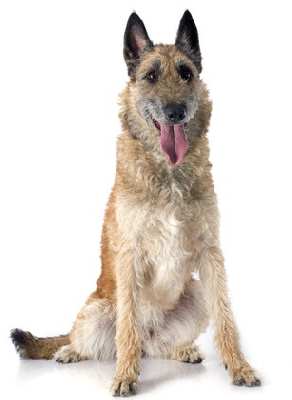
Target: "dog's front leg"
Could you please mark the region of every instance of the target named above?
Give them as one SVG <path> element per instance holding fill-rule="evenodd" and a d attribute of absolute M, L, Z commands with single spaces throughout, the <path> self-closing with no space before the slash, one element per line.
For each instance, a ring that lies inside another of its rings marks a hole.
<path fill-rule="evenodd" d="M 225 365 L 228 369 L 234 384 L 238 385 L 253 386 L 259 386 L 261 382 L 256 376 L 255 373 L 246 360 L 240 349 L 239 338 L 228 296 L 224 264 L 224 260 L 221 252 L 218 247 L 212 247 L 204 250 L 201 257 L 200 268 L 200 277 L 206 293 L 206 298 L 209 304 L 211 317 L 214 321 L 215 327 L 215 340 L 219 351 Z"/>
<path fill-rule="evenodd" d="M 139 361 L 141 353 L 141 347 L 139 333 L 136 318 L 136 284 L 135 273 L 133 263 L 133 251 L 124 249 L 117 257 L 116 270 L 116 278 L 117 288 L 116 292 L 117 300 L 116 337 L 117 363 L 116 372 L 112 387 L 112 393 L 116 396 L 127 396 L 135 393 L 136 389 L 137 380 L 139 372 Z"/>

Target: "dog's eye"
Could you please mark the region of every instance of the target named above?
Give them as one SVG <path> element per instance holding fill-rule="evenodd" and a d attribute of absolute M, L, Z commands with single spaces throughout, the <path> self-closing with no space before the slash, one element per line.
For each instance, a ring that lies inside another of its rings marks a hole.
<path fill-rule="evenodd" d="M 157 74 L 155 70 L 151 70 L 153 71 L 149 71 L 145 76 L 145 78 L 148 82 L 155 83 L 157 79 Z"/>
<path fill-rule="evenodd" d="M 191 81 L 192 77 L 193 79 L 193 74 L 190 68 L 184 65 L 180 65 L 178 69 L 179 74 L 182 79 L 186 81 Z"/>

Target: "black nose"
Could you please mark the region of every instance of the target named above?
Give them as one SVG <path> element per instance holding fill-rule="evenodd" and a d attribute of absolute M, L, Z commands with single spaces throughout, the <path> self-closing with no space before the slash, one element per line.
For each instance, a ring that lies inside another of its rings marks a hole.
<path fill-rule="evenodd" d="M 178 123 L 182 121 L 186 116 L 186 109 L 184 105 L 182 104 L 169 104 L 164 108 L 164 112 L 168 120 L 173 123 Z"/>

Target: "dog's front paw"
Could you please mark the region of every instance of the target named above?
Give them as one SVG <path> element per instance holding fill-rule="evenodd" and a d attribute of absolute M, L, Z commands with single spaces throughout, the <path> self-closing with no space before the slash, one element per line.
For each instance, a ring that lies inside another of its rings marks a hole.
<path fill-rule="evenodd" d="M 116 377 L 113 382 L 111 389 L 113 396 L 120 396 L 124 397 L 136 394 L 137 385 L 136 381 L 130 378 L 124 378 Z"/>
<path fill-rule="evenodd" d="M 257 377 L 255 371 L 248 365 L 250 364 L 245 363 L 237 369 L 233 371 L 232 376 L 233 380 L 233 384 L 237 386 L 242 386 L 253 387 L 260 386 L 261 384 L 261 380 Z"/>

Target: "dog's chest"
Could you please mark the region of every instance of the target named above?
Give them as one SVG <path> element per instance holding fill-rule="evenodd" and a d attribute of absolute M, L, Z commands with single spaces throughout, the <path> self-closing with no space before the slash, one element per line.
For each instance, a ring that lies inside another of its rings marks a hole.
<path fill-rule="evenodd" d="M 182 291 L 186 280 L 190 277 L 192 257 L 194 249 L 194 237 L 188 237 L 187 233 L 188 231 L 186 222 L 178 220 L 174 212 L 169 213 L 160 211 L 160 213 L 154 213 L 145 225 L 144 233 L 139 239 L 143 253 L 139 256 L 139 252 L 135 267 L 137 272 L 138 282 L 144 290 L 144 295 L 153 301 L 161 304 L 165 304 L 166 308 L 175 303 Z"/>
<path fill-rule="evenodd" d="M 124 212 L 124 225 L 126 222 L 128 239 L 133 244 L 135 255 L 135 266 L 137 281 L 142 297 L 152 303 L 157 303 L 163 308 L 167 309 L 174 306 L 181 294 L 187 281 L 191 279 L 191 273 L 195 268 L 195 256 L 199 248 L 201 232 L 200 223 L 195 226 L 192 219 L 187 211 L 170 204 L 166 208 L 152 207 L 129 207 Z"/>

